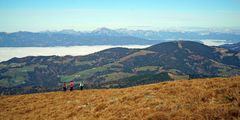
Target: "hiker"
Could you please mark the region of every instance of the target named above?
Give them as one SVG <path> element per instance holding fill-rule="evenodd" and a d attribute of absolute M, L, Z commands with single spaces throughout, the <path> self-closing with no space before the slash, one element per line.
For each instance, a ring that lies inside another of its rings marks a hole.
<path fill-rule="evenodd" d="M 67 89 L 67 85 L 65 81 L 63 84 L 63 91 L 66 91 Z"/>
<path fill-rule="evenodd" d="M 73 91 L 74 83 L 72 80 L 70 83 L 70 91 Z"/>
<path fill-rule="evenodd" d="M 84 85 L 82 81 L 79 83 L 80 90 L 83 90 L 83 87 Z"/>

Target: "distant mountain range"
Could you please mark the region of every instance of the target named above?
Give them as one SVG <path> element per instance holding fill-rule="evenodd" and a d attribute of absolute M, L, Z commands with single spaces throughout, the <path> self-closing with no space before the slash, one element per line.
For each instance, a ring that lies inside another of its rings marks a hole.
<path fill-rule="evenodd" d="M 211 32 L 201 31 L 194 31 L 190 32 L 184 31 L 163 31 L 141 30 L 133 30 L 121 29 L 113 30 L 106 28 L 102 28 L 89 32 L 83 32 L 71 30 L 54 31 L 36 32 L 20 32 L 8 33 L 0 32 L 0 47 L 36 47 L 59 46 L 65 46 L 88 45 L 132 45 L 130 44 L 139 45 L 151 45 L 171 40 L 187 40 L 198 41 L 206 39 L 224 40 L 228 43 L 234 43 L 239 42 L 240 38 L 240 34 L 234 33 Z"/>
<path fill-rule="evenodd" d="M 227 44 L 221 45 L 221 47 L 226 48 L 231 50 L 240 52 L 240 42 L 233 44 Z"/>
<path fill-rule="evenodd" d="M 142 49 L 112 48 L 88 55 L 84 56 L 66 56 L 62 57 L 56 56 L 41 56 L 35 57 L 31 56 L 23 58 L 14 58 L 4 62 L 0 63 L 0 89 L 2 94 L 16 94 L 37 92 L 57 90 L 61 89 L 62 82 L 68 82 L 72 80 L 76 82 L 83 81 L 87 88 L 108 88 L 125 87 L 171 80 L 222 76 L 231 76 L 240 75 L 240 53 L 236 51 L 232 51 L 224 48 L 216 47 L 210 47 L 197 42 L 185 41 L 175 41 L 171 42 L 166 42 Z"/>

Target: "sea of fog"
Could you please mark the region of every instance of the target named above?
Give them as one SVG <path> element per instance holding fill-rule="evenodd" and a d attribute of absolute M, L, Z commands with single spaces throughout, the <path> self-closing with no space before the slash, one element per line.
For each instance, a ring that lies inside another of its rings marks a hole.
<path fill-rule="evenodd" d="M 134 48 L 145 48 L 151 46 L 149 45 L 131 45 L 117 46 L 103 45 L 100 45 L 96 46 L 79 46 L 61 47 L 0 47 L 0 62 L 8 60 L 14 57 L 18 57 L 18 58 L 22 57 L 31 56 L 45 56 L 56 55 L 61 56 L 70 55 L 74 56 L 81 55 L 85 55 L 100 51 L 106 49 L 115 47 Z M 216 46 L 228 43 L 225 41 L 227 40 L 219 40 L 208 39 L 204 40 L 201 40 L 202 43 L 209 46 Z"/>
<path fill-rule="evenodd" d="M 209 46 L 217 46 L 225 44 L 232 44 L 230 43 L 229 43 L 225 40 L 209 39 L 204 39 L 206 40 L 201 40 L 202 43 Z"/>
<path fill-rule="evenodd" d="M 45 56 L 56 55 L 61 56 L 70 55 L 74 56 L 81 55 L 85 55 L 100 51 L 105 49 L 117 47 L 132 48 L 145 48 L 151 46 L 149 45 L 132 45 L 116 46 L 104 45 L 100 45 L 98 46 L 79 46 L 61 47 L 0 47 L 0 62 L 8 60 L 14 57 L 18 57 L 19 58 L 29 56 Z"/>

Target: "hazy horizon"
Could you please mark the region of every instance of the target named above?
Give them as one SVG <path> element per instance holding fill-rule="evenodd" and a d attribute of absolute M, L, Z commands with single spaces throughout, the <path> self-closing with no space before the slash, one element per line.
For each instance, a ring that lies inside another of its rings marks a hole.
<path fill-rule="evenodd" d="M 102 29 L 107 29 L 114 30 L 118 31 L 117 30 L 136 31 L 147 31 L 162 32 L 160 31 L 167 32 L 181 32 L 185 31 L 190 32 L 224 32 L 222 33 L 233 32 L 240 33 L 240 27 L 221 27 L 223 28 L 215 27 L 210 28 L 198 27 L 171 27 L 167 28 L 151 29 L 146 29 L 128 28 L 112 28 L 106 27 L 102 26 L 104 27 L 99 27 L 87 30 L 80 30 L 71 28 L 67 29 L 49 29 L 37 31 L 27 30 L 8 31 L 0 31 L 1 32 L 9 33 L 22 32 L 54 32 L 70 31 L 81 32 L 87 32 L 85 33 L 91 32 Z"/>
<path fill-rule="evenodd" d="M 135 29 L 148 30 L 158 30 L 174 28 L 176 29 L 189 28 L 203 28 L 212 29 L 216 28 L 221 29 L 231 29 L 240 28 L 240 21 L 239 23 L 240 15 L 240 1 L 236 0 L 204 0 L 200 1 L 194 0 L 185 0 L 181 1 L 173 0 L 169 1 L 159 0 L 123 0 L 119 1 L 107 0 L 90 0 L 86 1 L 78 0 L 33 0 L 35 1 L 29 0 L 2 0 L 0 3 L 0 13 L 1 17 L 0 22 L 0 31 L 7 32 L 26 31 L 30 31 L 34 32 L 50 30 L 50 31 L 68 29 L 73 29 L 77 31 L 90 31 L 98 28 L 105 27 L 112 29 L 116 29 L 123 28 L 137 30 Z"/>

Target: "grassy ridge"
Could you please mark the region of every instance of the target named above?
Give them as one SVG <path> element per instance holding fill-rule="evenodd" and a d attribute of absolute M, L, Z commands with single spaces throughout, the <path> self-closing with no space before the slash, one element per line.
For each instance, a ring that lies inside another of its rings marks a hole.
<path fill-rule="evenodd" d="M 171 82 L 165 82 L 161 83 L 134 87 L 122 89 L 94 90 L 89 90 L 69 92 L 56 92 L 37 94 L 10 96 L 0 96 L 0 119 L 27 119 L 31 120 L 36 119 L 79 119 L 83 120 L 96 119 L 104 120 L 133 119 L 139 120 L 144 119 L 148 120 L 173 119 L 177 120 L 182 119 L 240 119 L 240 77 L 234 77 L 230 78 L 218 78 L 206 79 L 182 80 Z"/>
<path fill-rule="evenodd" d="M 223 48 L 206 46 L 200 43 L 189 41 L 172 41 L 170 42 L 166 42 L 151 46 L 147 48 L 141 49 L 114 48 L 108 49 L 84 56 L 66 56 L 62 57 L 58 56 L 30 56 L 22 58 L 16 58 L 0 63 L 0 94 L 8 95 L 11 94 L 21 94 L 37 92 L 43 92 L 46 90 L 40 88 L 48 88 L 48 90 L 56 90 L 61 86 L 62 82 L 68 82 L 73 80 L 77 82 L 83 81 L 88 88 L 111 88 L 128 87 L 134 85 L 139 85 L 160 82 L 168 80 L 169 77 L 174 80 L 200 78 L 219 77 L 223 77 L 240 75 L 240 60 L 239 53 L 234 51 L 228 50 Z M 163 74 L 160 77 L 159 74 Z"/>

